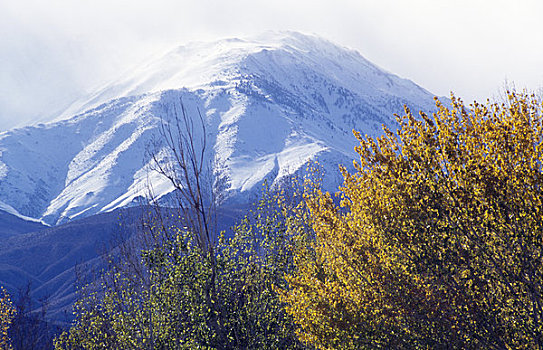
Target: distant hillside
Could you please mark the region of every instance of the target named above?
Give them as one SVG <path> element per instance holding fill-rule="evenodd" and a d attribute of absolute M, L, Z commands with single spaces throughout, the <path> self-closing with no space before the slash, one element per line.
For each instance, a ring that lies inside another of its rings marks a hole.
<path fill-rule="evenodd" d="M 134 207 L 96 215 L 53 227 L 42 227 L 36 231 L 7 236 L 0 240 L 0 284 L 16 297 L 18 290 L 30 283 L 34 300 L 47 297 L 50 302 L 48 317 L 57 320 L 71 317 L 71 307 L 75 297 L 74 283 L 76 278 L 75 270 L 76 266 L 84 267 L 83 272 L 87 273 L 94 269 L 99 269 L 102 264 L 101 254 L 112 249 L 120 242 L 130 237 L 141 230 L 142 219 L 152 213 L 150 208 Z M 248 208 L 223 208 L 218 214 L 218 225 L 220 230 L 227 230 L 239 220 L 247 212 Z M 166 215 L 171 210 L 163 209 Z M 0 213 L 0 221 L 4 214 Z"/>
<path fill-rule="evenodd" d="M 3 240 L 13 236 L 30 232 L 37 231 L 48 227 L 39 222 L 25 220 L 19 217 L 2 210 L 0 210 L 0 240 Z"/>

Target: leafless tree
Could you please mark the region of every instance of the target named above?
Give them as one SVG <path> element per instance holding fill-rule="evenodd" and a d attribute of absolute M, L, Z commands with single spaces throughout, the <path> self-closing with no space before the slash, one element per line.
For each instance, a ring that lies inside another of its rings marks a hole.
<path fill-rule="evenodd" d="M 216 292 L 217 265 L 216 258 L 217 220 L 217 204 L 221 189 L 218 181 L 212 179 L 212 163 L 207 152 L 208 143 L 206 125 L 200 110 L 191 119 L 182 100 L 177 104 L 173 104 L 169 110 L 173 118 L 166 120 L 162 117 L 159 132 L 160 140 L 154 140 L 150 154 L 152 162 L 151 168 L 166 178 L 174 187 L 177 198 L 177 208 L 180 212 L 178 216 L 179 222 L 194 238 L 211 267 L 211 274 L 205 288 L 205 297 L 207 306 L 211 311 L 221 306 L 215 304 L 212 300 Z M 210 325 L 219 337 L 223 336 L 217 317 L 213 317 Z M 154 201 L 160 222 L 164 223 L 161 212 L 160 205 L 156 199 Z M 162 232 L 168 232 L 168 228 L 164 225 Z M 155 197 L 152 194 L 152 185 L 150 185 L 151 198 Z M 213 312 L 217 316 L 220 312 Z"/>
<path fill-rule="evenodd" d="M 151 168 L 169 180 L 175 190 L 177 197 L 177 207 L 181 212 L 181 219 L 185 227 L 193 234 L 200 247 L 205 251 L 212 251 L 215 244 L 217 226 L 216 217 L 217 194 L 220 189 L 215 188 L 217 183 L 211 179 L 212 175 L 211 163 L 207 157 L 207 150 L 208 142 L 205 122 L 198 108 L 196 118 L 190 118 L 182 101 L 170 107 L 173 115 L 173 120 L 166 120 L 162 117 L 159 132 L 160 139 L 153 141 L 149 154 L 152 160 Z M 152 198 L 152 186 L 150 190 Z"/>

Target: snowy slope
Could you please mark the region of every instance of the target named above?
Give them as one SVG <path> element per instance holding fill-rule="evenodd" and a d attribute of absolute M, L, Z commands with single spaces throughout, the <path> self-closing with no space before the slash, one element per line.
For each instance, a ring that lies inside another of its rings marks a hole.
<path fill-rule="evenodd" d="M 394 128 L 393 114 L 402 112 L 404 103 L 414 110 L 429 110 L 433 108 L 432 95 L 414 83 L 385 72 L 362 57 L 358 52 L 338 46 L 318 37 L 289 32 L 265 34 L 254 38 L 224 40 L 208 43 L 195 43 L 180 47 L 130 73 L 73 105 L 54 123 L 23 128 L 0 134 L 0 200 L 20 214 L 55 224 L 129 205 L 147 192 L 147 182 L 152 181 L 155 194 L 164 195 L 171 191 L 171 186 L 161 177 L 150 171 L 145 155 L 149 142 L 156 137 L 161 120 L 172 121 L 175 109 L 182 102 L 192 118 L 201 110 L 206 125 L 210 164 L 214 164 L 213 174 L 226 181 L 226 196 L 233 202 L 249 202 L 264 178 L 275 182 L 297 171 L 310 159 L 319 159 L 328 174 L 326 185 L 331 188 L 339 184 L 338 163 L 348 163 L 354 158 L 352 128 L 371 135 L 380 135 L 382 123 Z"/>

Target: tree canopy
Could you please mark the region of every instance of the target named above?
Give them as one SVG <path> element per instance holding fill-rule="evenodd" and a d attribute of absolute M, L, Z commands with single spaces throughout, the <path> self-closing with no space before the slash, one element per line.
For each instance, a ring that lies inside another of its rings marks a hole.
<path fill-rule="evenodd" d="M 311 187 L 305 192 L 315 239 L 310 246 L 296 251 L 296 269 L 288 275 L 289 289 L 282 297 L 300 328 L 299 335 L 302 340 L 321 348 L 425 348 L 432 347 L 475 348 L 543 348 L 543 162 L 543 119 L 541 102 L 528 93 L 508 93 L 506 102 L 466 105 L 453 95 L 450 108 L 436 100 L 437 112 L 430 116 L 423 113 L 417 119 L 407 108 L 404 116 L 398 118 L 400 125 L 396 133 L 384 128 L 384 135 L 376 139 L 354 132 L 360 144 L 356 149 L 359 158 L 352 173 L 342 168 L 344 183 L 340 189 L 338 206 L 330 194 Z"/>
<path fill-rule="evenodd" d="M 294 233 L 291 228 L 296 227 L 277 203 L 283 195 L 267 193 L 254 210 L 234 228 L 232 237 L 221 236 L 213 250 L 209 250 L 202 246 L 193 233 L 178 225 L 179 219 L 168 220 L 162 217 L 147 222 L 146 238 L 150 238 L 141 252 L 135 251 L 133 257 L 123 253 L 101 276 L 98 281 L 81 287 L 79 291 L 80 296 L 75 306 L 75 320 L 71 328 L 62 334 L 55 343 L 57 349 L 276 349 L 286 348 L 293 349 L 302 347 L 295 334 L 296 326 L 280 302 L 276 288 L 285 288 L 284 274 L 293 268 L 291 249 Z"/>

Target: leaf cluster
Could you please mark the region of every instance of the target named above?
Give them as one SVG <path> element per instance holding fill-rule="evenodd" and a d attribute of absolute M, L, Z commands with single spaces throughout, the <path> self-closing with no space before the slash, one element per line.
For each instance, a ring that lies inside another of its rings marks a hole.
<path fill-rule="evenodd" d="M 11 349 L 11 342 L 8 333 L 11 323 L 15 315 L 15 310 L 12 305 L 11 300 L 9 296 L 3 287 L 0 287 L 0 349 Z"/>

